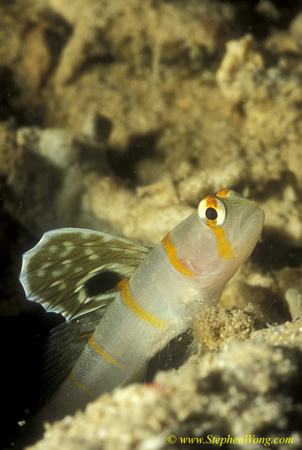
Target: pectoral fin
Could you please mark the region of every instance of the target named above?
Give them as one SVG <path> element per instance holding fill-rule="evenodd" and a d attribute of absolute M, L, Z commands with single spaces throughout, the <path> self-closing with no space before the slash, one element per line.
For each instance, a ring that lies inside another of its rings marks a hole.
<path fill-rule="evenodd" d="M 68 376 L 77 360 L 80 356 L 91 335 L 94 333 L 95 329 L 107 309 L 103 307 L 59 325 L 51 331 L 46 341 L 45 352 L 43 360 L 41 378 L 39 389 L 39 402 L 41 406 L 46 400 L 52 396 Z"/>

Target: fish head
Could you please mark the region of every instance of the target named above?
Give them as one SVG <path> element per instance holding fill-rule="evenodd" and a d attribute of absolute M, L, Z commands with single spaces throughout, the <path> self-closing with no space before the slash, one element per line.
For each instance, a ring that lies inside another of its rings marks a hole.
<path fill-rule="evenodd" d="M 264 213 L 254 201 L 245 198 L 233 190 L 223 189 L 216 194 L 204 197 L 199 204 L 197 212 L 188 218 L 178 230 L 176 239 L 184 244 L 179 246 L 179 256 L 192 273 L 198 289 L 202 294 L 202 299 L 213 299 L 213 304 L 217 303 L 225 285 L 232 277 L 251 254 L 261 234 L 264 221 Z"/>

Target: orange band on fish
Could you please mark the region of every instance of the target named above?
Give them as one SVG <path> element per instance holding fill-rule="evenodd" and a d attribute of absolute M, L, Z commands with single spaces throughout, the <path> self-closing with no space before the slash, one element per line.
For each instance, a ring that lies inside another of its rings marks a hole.
<path fill-rule="evenodd" d="M 116 361 L 116 360 L 103 349 L 100 347 L 94 339 L 93 335 L 92 335 L 89 340 L 89 345 L 100 355 L 108 361 L 108 362 L 117 367 L 124 368 L 124 366 Z"/>
<path fill-rule="evenodd" d="M 228 260 L 232 260 L 233 254 L 231 246 L 226 238 L 224 230 L 221 226 L 217 224 L 218 219 L 212 220 L 206 218 L 206 223 L 209 228 L 214 232 L 216 238 L 217 246 L 217 250 L 221 258 Z M 205 197 L 207 208 L 212 208 L 217 211 L 217 219 L 218 217 L 218 202 L 214 195 Z M 224 189 L 218 192 L 216 197 L 223 198 L 229 193 L 229 189 Z"/>
<path fill-rule="evenodd" d="M 227 195 L 230 190 L 231 189 L 226 188 L 221 190 L 217 193 L 217 197 L 218 197 L 222 198 L 227 196 Z"/>
<path fill-rule="evenodd" d="M 159 328 L 163 328 L 168 324 L 164 321 L 154 316 L 145 310 L 137 303 L 133 297 L 130 292 L 129 285 L 129 279 L 124 279 L 116 285 L 121 289 L 121 297 L 124 303 L 132 312 L 152 326 Z"/>
<path fill-rule="evenodd" d="M 171 241 L 168 233 L 162 240 L 162 244 L 168 255 L 170 262 L 175 269 L 179 272 L 188 277 L 192 277 L 195 275 L 178 259 L 177 254 L 176 248 Z"/>
<path fill-rule="evenodd" d="M 78 381 L 72 373 L 70 373 L 68 377 L 69 380 L 76 386 L 88 394 L 92 396 L 95 396 L 95 394 L 88 388 L 84 385 Z"/>
<path fill-rule="evenodd" d="M 222 258 L 226 260 L 230 260 L 233 258 L 233 254 L 232 249 L 229 243 L 226 238 L 224 231 L 221 226 L 217 226 L 212 228 L 212 230 L 214 233 L 216 237 L 217 244 L 217 248 L 218 252 L 221 257 Z"/>
<path fill-rule="evenodd" d="M 204 200 L 206 200 L 207 207 L 211 207 L 215 209 L 217 209 L 217 200 L 214 195 L 210 195 L 204 198 Z"/>

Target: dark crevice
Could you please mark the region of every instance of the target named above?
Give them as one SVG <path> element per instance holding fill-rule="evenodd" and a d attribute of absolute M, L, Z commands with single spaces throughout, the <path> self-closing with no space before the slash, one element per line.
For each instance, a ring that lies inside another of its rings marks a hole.
<path fill-rule="evenodd" d="M 20 95 L 20 91 L 15 83 L 13 74 L 12 70 L 5 66 L 0 66 L 0 84 L 1 88 L 0 95 L 0 121 L 4 121 L 9 119 L 15 113 L 14 109 L 13 104 L 14 99 Z"/>
<path fill-rule="evenodd" d="M 144 159 L 147 158 L 155 157 L 156 153 L 156 143 L 159 133 L 153 132 L 145 134 L 131 137 L 127 148 L 122 152 L 119 151 L 113 148 L 108 148 L 107 153 L 107 159 L 110 166 L 113 171 L 118 177 L 128 181 L 134 186 L 137 182 L 137 172 L 136 167 L 139 162 Z"/>
<path fill-rule="evenodd" d="M 296 246 L 292 244 L 289 236 L 278 229 L 266 228 L 263 233 L 263 237 L 262 242 L 258 243 L 253 253 L 253 261 L 266 270 L 270 271 L 275 270 L 280 270 L 285 267 L 296 268 L 302 267 L 302 247 Z"/>
<path fill-rule="evenodd" d="M 46 314 L 45 310 L 39 305 L 32 304 L 32 311 L 19 314 L 18 316 L 0 318 L 0 338 L 3 343 L 1 356 L 2 360 L 2 368 L 0 378 L 1 386 L 5 386 L 1 398 L 1 406 L 5 412 L 5 416 L 2 420 L 2 430 L 0 440 L 0 448 L 12 446 L 12 448 L 18 448 L 15 444 L 17 439 L 22 435 L 25 429 L 22 425 L 22 421 L 26 421 L 32 413 L 36 406 L 37 398 L 37 389 L 38 379 L 42 363 L 45 342 L 49 331 L 54 326 L 62 322 L 62 317 L 56 314 Z"/>

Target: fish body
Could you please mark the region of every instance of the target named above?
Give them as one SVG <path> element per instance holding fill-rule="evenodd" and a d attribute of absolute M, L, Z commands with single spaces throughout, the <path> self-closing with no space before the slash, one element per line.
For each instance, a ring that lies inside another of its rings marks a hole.
<path fill-rule="evenodd" d="M 39 302 L 49 310 L 59 312 L 69 320 L 52 333 L 49 343 L 47 370 L 51 377 L 56 377 L 56 366 L 61 381 L 54 394 L 44 408 L 45 416 L 58 418 L 85 406 L 89 402 L 100 395 L 139 378 L 151 358 L 167 345 L 171 340 L 187 330 L 204 305 L 216 305 L 225 285 L 251 253 L 262 231 L 264 214 L 255 203 L 242 197 L 233 190 L 223 189 L 218 194 L 205 197 L 200 203 L 197 211 L 173 229 L 152 249 L 133 242 L 104 233 L 78 229 L 61 229 L 46 233 L 35 247 L 24 255 L 20 278 L 28 298 Z M 59 352 L 60 363 L 51 355 Z"/>

